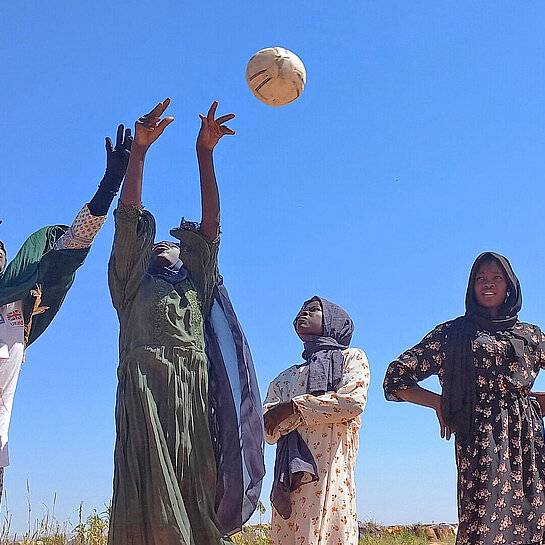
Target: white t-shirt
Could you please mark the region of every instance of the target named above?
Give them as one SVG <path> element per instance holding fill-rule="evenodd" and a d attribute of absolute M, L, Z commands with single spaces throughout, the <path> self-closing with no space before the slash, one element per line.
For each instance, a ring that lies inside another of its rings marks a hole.
<path fill-rule="evenodd" d="M 9 465 L 8 439 L 8 432 L 15 389 L 24 354 L 24 324 L 22 310 L 22 301 L 18 301 L 0 307 L 0 467 L 5 467 Z"/>

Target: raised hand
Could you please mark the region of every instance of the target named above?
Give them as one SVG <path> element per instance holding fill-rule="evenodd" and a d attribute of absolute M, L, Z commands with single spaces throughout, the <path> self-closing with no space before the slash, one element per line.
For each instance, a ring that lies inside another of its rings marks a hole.
<path fill-rule="evenodd" d="M 163 102 L 158 103 L 156 107 L 147 114 L 138 119 L 135 125 L 135 131 L 134 144 L 140 148 L 147 150 L 151 145 L 163 132 L 168 125 L 174 121 L 174 117 L 170 116 L 161 119 L 162 115 L 170 104 L 170 98 L 166 98 Z"/>
<path fill-rule="evenodd" d="M 214 101 L 211 106 L 206 117 L 201 114 L 199 114 L 201 121 L 201 127 L 197 139 L 197 148 L 209 150 L 213 150 L 216 145 L 223 135 L 234 135 L 235 131 L 222 124 L 234 118 L 235 114 L 228 114 L 215 119 L 215 115 L 218 104 L 218 102 Z"/>
<path fill-rule="evenodd" d="M 130 155 L 130 151 L 133 140 L 130 128 L 124 129 L 124 125 L 120 124 L 117 130 L 116 143 L 114 148 L 111 138 L 106 136 L 105 143 L 107 157 L 105 178 L 111 181 L 113 186 L 118 185 L 110 189 L 117 191 L 122 180 L 125 175 Z"/>

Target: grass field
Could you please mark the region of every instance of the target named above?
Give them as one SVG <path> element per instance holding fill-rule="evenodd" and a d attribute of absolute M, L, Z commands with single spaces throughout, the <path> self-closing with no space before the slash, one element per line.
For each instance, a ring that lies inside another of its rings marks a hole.
<path fill-rule="evenodd" d="M 431 545 L 432 543 L 439 544 L 454 544 L 456 538 L 452 536 L 444 540 L 439 540 L 432 542 L 422 535 L 419 536 L 412 532 L 403 532 L 403 533 L 391 535 L 386 534 L 373 536 L 367 536 L 359 540 L 359 545 Z M 270 545 L 270 540 L 268 536 L 268 532 L 265 528 L 247 527 L 244 532 L 233 536 L 233 541 L 238 545 Z"/>
<path fill-rule="evenodd" d="M 0 545 L 106 545 L 110 514 L 110 507 L 106 505 L 104 511 L 93 510 L 91 514 L 85 517 L 83 513 L 83 507 L 81 503 L 78 512 L 78 522 L 74 525 L 70 521 L 60 522 L 55 515 L 55 509 L 56 497 L 54 497 L 52 506 L 47 508 L 42 518 L 32 521 L 30 515 L 32 511 L 29 503 L 29 511 L 28 530 L 21 535 L 14 535 L 11 529 L 11 513 L 7 513 L 1 523 L 0 538 Z M 407 531 L 391 535 L 385 534 L 386 530 L 371 520 L 363 525 L 370 534 L 360 540 L 358 545 L 428 545 L 433 543 L 424 536 L 420 525 L 414 525 Z M 246 526 L 242 532 L 231 537 L 236 545 L 270 545 L 269 529 L 267 525 Z M 446 539 L 434 541 L 435 544 L 454 544 L 454 535 Z"/>

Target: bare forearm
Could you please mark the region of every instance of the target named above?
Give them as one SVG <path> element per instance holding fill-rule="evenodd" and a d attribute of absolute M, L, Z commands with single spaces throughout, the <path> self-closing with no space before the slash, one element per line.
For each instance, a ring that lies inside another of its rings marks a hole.
<path fill-rule="evenodd" d="M 201 147 L 197 145 L 197 155 L 199 167 L 201 191 L 202 217 L 201 224 L 201 233 L 210 240 L 214 240 L 219 235 L 220 215 L 220 210 L 219 197 L 213 162 L 213 154 L 212 150 Z"/>
<path fill-rule="evenodd" d="M 125 178 L 120 197 L 121 202 L 127 206 L 135 205 L 140 206 L 142 202 L 142 192 L 143 172 L 146 153 L 146 149 L 142 147 L 133 144 Z"/>
<path fill-rule="evenodd" d="M 399 398 L 419 405 L 432 408 L 436 410 L 440 408 L 441 397 L 439 394 L 435 393 L 416 385 L 408 389 L 397 390 L 395 393 Z"/>

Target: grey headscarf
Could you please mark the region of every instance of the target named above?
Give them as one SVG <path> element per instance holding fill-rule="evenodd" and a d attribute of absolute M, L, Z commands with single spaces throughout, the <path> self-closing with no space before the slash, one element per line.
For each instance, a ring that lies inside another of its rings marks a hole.
<path fill-rule="evenodd" d="M 339 306 L 319 296 L 314 296 L 303 304 L 301 311 L 312 301 L 319 301 L 322 307 L 323 319 L 323 331 L 321 336 L 310 336 L 304 343 L 304 350 L 302 356 L 309 364 L 309 374 L 307 392 L 317 395 L 330 391 L 336 391 L 342 376 L 343 368 L 343 360 L 342 351 L 348 347 L 354 330 L 354 325 L 348 313 Z M 296 329 L 297 316 L 293 322 Z"/>

